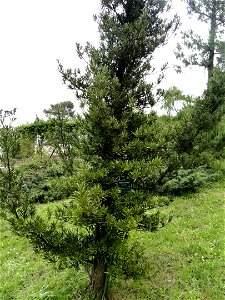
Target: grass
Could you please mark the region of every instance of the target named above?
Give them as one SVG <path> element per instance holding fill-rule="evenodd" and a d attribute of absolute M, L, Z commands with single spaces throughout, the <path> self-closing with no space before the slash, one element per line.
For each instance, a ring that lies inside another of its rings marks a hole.
<path fill-rule="evenodd" d="M 86 283 L 85 274 L 73 271 L 72 269 L 60 270 L 55 269 L 53 265 L 45 261 L 41 256 L 36 254 L 25 239 L 15 236 L 10 230 L 8 225 L 3 220 L 1 223 L 1 241 L 0 264 L 1 266 L 0 271 L 0 299 L 4 300 L 15 299 L 21 300 L 38 299 L 71 299 L 75 289 Z"/>
<path fill-rule="evenodd" d="M 155 233 L 141 232 L 142 231 L 132 233 L 131 239 L 140 241 L 145 250 L 146 264 L 142 265 L 147 269 L 147 275 L 143 278 L 132 280 L 116 279 L 111 289 L 111 298 L 115 300 L 149 299 L 154 300 L 167 299 L 176 300 L 225 300 L 225 267 L 224 247 L 225 237 L 225 215 L 224 211 L 225 203 L 225 182 L 214 184 L 210 187 L 202 189 L 199 193 L 175 198 L 174 202 L 166 209 L 173 214 L 173 221 L 164 228 Z M 58 270 L 44 260 L 40 254 L 36 254 L 24 238 L 16 236 L 11 232 L 8 224 L 2 219 L 0 233 L 0 251 L 0 299 L 5 300 L 14 299 L 18 300 L 41 299 L 85 299 L 85 296 L 79 296 L 77 291 L 83 290 L 87 281 L 85 273 L 81 271 L 77 272 L 71 269 Z M 41 206 L 41 211 L 45 208 L 46 204 Z"/>

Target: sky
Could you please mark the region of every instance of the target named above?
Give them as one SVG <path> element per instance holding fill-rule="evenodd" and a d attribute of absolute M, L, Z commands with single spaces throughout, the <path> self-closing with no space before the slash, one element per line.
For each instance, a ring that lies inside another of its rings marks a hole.
<path fill-rule="evenodd" d="M 78 109 L 78 106 L 73 91 L 69 90 L 62 82 L 61 76 L 58 70 L 57 59 L 59 59 L 65 67 L 73 68 L 77 66 L 79 62 L 76 56 L 75 45 L 78 42 L 84 45 L 88 41 L 97 46 L 98 40 L 98 30 L 97 25 L 93 20 L 93 14 L 98 13 L 101 0 L 0 0 L 0 109 L 10 109 L 17 108 L 17 123 L 21 124 L 29 122 L 33 122 L 36 116 L 43 117 L 43 109 L 50 107 L 50 104 L 71 100 Z M 159 66 L 168 61 L 170 67 L 167 71 L 163 87 L 168 88 L 174 85 L 181 89 L 186 94 L 190 94 L 196 96 L 201 95 L 206 85 L 206 72 L 198 67 L 193 67 L 178 76 L 171 66 L 176 63 L 175 57 L 172 51 L 175 49 L 177 38 L 172 37 L 170 42 L 164 47 L 156 51 L 154 61 L 155 66 Z M 173 6 L 180 16 L 183 23 L 183 27 L 190 25 L 190 21 L 186 15 L 185 8 L 179 0 L 173 0 Z"/>

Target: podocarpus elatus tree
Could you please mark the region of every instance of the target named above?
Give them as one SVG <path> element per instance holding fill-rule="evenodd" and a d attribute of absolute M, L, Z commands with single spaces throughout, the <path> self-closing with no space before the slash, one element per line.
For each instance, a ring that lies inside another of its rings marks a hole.
<path fill-rule="evenodd" d="M 138 224 L 138 220 L 143 213 L 142 207 L 148 208 L 144 204 L 147 198 L 140 191 L 150 189 L 141 182 L 147 173 L 140 171 L 140 166 L 151 172 L 149 163 L 142 162 L 147 158 L 141 153 L 133 155 L 130 148 L 138 145 L 137 132 L 144 122 L 153 122 L 143 115 L 143 108 L 153 105 L 152 84 L 145 81 L 146 75 L 152 70 L 151 63 L 152 55 L 155 49 L 166 42 L 169 31 L 176 29 L 178 22 L 177 18 L 167 22 L 162 15 L 170 8 L 165 1 L 138 1 L 134 0 L 126 1 L 111 1 L 103 0 L 100 14 L 94 18 L 99 23 L 100 45 L 98 49 L 89 44 L 83 48 L 77 44 L 77 52 L 81 59 L 86 56 L 89 62 L 86 68 L 86 72 L 82 76 L 79 69 L 64 69 L 60 63 L 59 68 L 64 80 L 70 88 L 76 91 L 76 96 L 87 107 L 86 120 L 86 127 L 87 137 L 83 152 L 85 158 L 91 165 L 91 173 L 86 177 L 87 189 L 94 184 L 100 188 L 102 194 L 99 206 L 99 211 L 103 210 L 100 219 L 95 221 L 93 233 L 94 242 L 97 246 L 95 255 L 93 256 L 92 289 L 98 293 L 102 290 L 111 258 L 117 244 L 119 244 L 128 236 L 128 232 Z M 120 178 L 127 178 L 135 187 L 136 191 L 128 193 L 124 196 L 120 194 L 117 185 Z M 146 168 L 147 164 L 150 169 Z"/>

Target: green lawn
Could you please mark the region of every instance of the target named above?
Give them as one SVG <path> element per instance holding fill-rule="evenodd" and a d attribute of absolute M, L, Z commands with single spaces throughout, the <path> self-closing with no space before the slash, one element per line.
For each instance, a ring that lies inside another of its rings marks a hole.
<path fill-rule="evenodd" d="M 164 228 L 155 233 L 137 232 L 132 234 L 131 239 L 140 241 L 144 247 L 146 260 L 147 277 L 137 280 L 116 280 L 111 291 L 111 298 L 115 300 L 126 299 L 145 299 L 158 300 L 162 299 L 181 300 L 225 300 L 225 225 L 225 181 L 201 190 L 198 194 L 179 197 L 166 209 L 173 214 L 173 221 Z M 72 270 L 57 270 L 50 263 L 46 263 L 42 257 L 34 252 L 25 239 L 14 235 L 5 221 L 1 219 L 0 238 L 0 299 L 5 300 L 14 299 L 18 300 L 27 299 L 85 299 L 85 296 L 79 296 L 77 291 L 84 289 L 87 279 L 84 271 L 76 272 Z"/>

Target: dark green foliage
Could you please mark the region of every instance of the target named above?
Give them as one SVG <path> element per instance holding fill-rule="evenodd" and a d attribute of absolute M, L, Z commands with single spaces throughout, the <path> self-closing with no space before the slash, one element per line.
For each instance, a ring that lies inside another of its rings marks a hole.
<path fill-rule="evenodd" d="M 225 113 L 225 72 L 218 69 L 215 72 L 213 77 L 209 83 L 209 86 L 202 101 L 200 99 L 196 104 L 193 111 L 192 116 L 193 123 L 196 125 L 198 132 L 203 131 L 209 131 L 218 124 L 221 120 Z"/>

